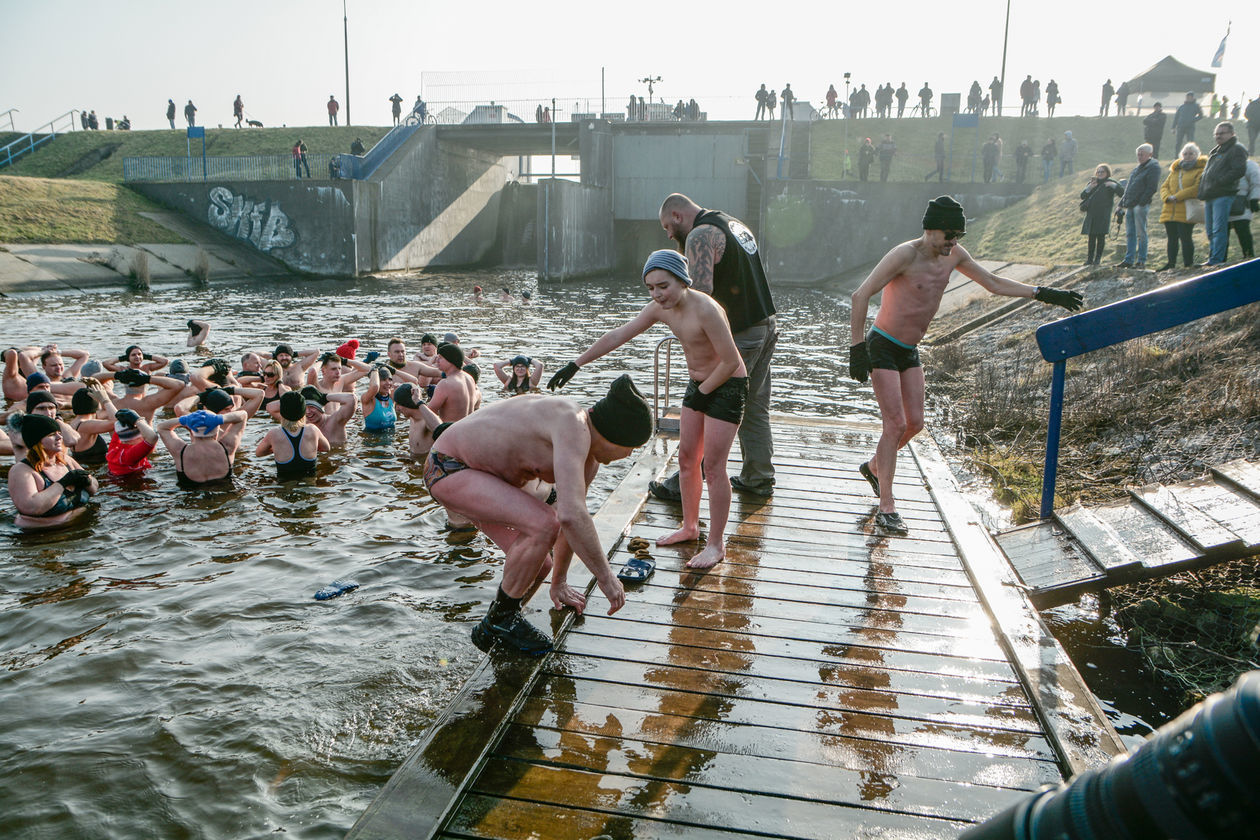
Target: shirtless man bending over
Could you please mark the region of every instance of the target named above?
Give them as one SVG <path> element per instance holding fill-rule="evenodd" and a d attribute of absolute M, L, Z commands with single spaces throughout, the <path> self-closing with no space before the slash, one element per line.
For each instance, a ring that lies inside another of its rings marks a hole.
<path fill-rule="evenodd" d="M 705 548 L 687 562 L 688 568 L 710 568 L 725 558 L 725 533 L 732 492 L 726 471 L 729 452 L 740 424 L 748 392 L 748 372 L 734 340 L 724 309 L 710 296 L 693 290 L 686 257 L 672 250 L 657 250 L 647 257 L 642 278 L 652 299 L 631 321 L 602 335 L 590 348 L 555 374 L 547 385 L 552 390 L 565 384 L 581 366 L 597 359 L 660 322 L 667 325 L 682 344 L 691 381 L 683 397 L 678 455 L 683 516 L 681 529 L 656 541 L 661 546 L 696 540 L 700 537 L 699 517 L 702 483 L 708 486 L 710 526 Z"/>
<path fill-rule="evenodd" d="M 613 614 L 624 605 L 625 593 L 609 564 L 587 506 L 586 493 L 600 466 L 627 457 L 653 435 L 651 408 L 625 374 L 614 382 L 605 397 L 589 410 L 558 396 L 527 395 L 494 403 L 445 428 L 425 460 L 424 479 L 432 497 L 449 510 L 469 518 L 506 553 L 503 578 L 491 608 L 471 634 L 476 647 L 487 651 L 496 640 L 530 655 L 542 655 L 552 648 L 552 638 L 525 620 L 520 608 L 550 571 L 550 593 L 555 608 L 572 607 L 580 613 L 585 607 L 585 597 L 567 584 L 567 573 L 574 552 L 592 573 Z M 553 508 L 521 489 L 536 478 L 556 484 L 557 500 Z"/>
<path fill-rule="evenodd" d="M 897 512 L 892 493 L 897 454 L 923 427 L 925 383 L 917 348 L 937 310 L 949 279 L 955 269 L 993 294 L 1028 298 L 1078 311 L 1084 302 L 1080 292 L 1034 287 L 995 275 L 977 263 L 957 242 L 966 233 L 963 207 L 947 195 L 931 200 L 923 219 L 924 233 L 920 238 L 897 245 L 880 262 L 852 296 L 851 336 L 867 336 L 850 348 L 850 376 L 862 383 L 870 376 L 881 415 L 883 429 L 873 459 L 858 467 L 880 499 L 875 521 L 876 526 L 889 534 L 904 535 L 909 531 Z M 882 300 L 873 328 L 866 334 L 866 320 L 870 298 L 883 291 Z"/>

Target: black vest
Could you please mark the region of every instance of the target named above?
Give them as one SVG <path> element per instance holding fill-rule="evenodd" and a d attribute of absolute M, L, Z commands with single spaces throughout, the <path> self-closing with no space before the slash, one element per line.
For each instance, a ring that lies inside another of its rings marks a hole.
<path fill-rule="evenodd" d="M 760 258 L 758 246 L 753 234 L 742 222 L 721 211 L 701 210 L 694 221 L 693 228 L 703 225 L 712 225 L 722 231 L 725 237 L 725 246 L 721 260 L 714 266 L 714 281 L 712 297 L 722 305 L 727 315 L 732 333 L 738 333 L 765 320 L 776 312 Z"/>

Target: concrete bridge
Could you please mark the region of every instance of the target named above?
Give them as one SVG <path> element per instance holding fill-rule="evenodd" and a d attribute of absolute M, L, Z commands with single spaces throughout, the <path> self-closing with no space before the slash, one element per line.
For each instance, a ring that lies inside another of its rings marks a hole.
<path fill-rule="evenodd" d="M 249 244 L 299 271 L 338 277 L 385 271 L 480 265 L 535 266 L 541 278 L 565 279 L 637 266 L 646 252 L 666 244 L 656 216 L 660 201 L 671 192 L 684 192 L 705 206 L 724 209 L 746 221 L 762 243 L 763 257 L 775 281 L 813 283 L 850 272 L 879 258 L 891 244 L 918 234 L 919 208 L 943 189 L 940 185 L 902 182 L 821 182 L 810 179 L 810 124 L 753 122 L 627 123 L 590 120 L 559 124 L 512 124 L 399 127 L 362 158 L 346 158 L 344 180 L 219 180 L 129 183 L 134 189 Z M 952 184 L 947 187 L 974 215 L 996 209 L 1028 194 L 1030 187 L 1005 184 Z M 580 172 L 578 179 L 542 177 L 530 167 L 555 151 L 558 173 Z"/>

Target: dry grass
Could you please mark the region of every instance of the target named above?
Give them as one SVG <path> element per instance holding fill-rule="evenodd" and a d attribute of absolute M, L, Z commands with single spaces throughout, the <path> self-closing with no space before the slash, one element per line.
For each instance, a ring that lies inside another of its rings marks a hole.
<path fill-rule="evenodd" d="M 138 214 L 162 208 L 119 185 L 86 181 L 6 176 L 0 176 L 0 241 L 15 243 L 87 243 L 132 244 L 139 242 L 162 243 L 179 243 L 184 241 L 180 236 Z"/>

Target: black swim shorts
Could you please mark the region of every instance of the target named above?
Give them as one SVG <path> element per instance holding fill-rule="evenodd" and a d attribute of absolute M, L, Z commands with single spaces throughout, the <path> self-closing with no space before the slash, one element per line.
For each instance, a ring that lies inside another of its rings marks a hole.
<path fill-rule="evenodd" d="M 871 330 L 868 334 L 866 342 L 872 369 L 887 369 L 901 372 L 921 365 L 917 346 L 908 348 L 901 346 L 875 330 Z"/>
<path fill-rule="evenodd" d="M 710 394 L 704 394 L 699 391 L 699 381 L 691 380 L 683 398 L 683 406 L 700 412 L 709 417 L 738 425 L 741 421 L 748 391 L 748 377 L 731 377 Z"/>

